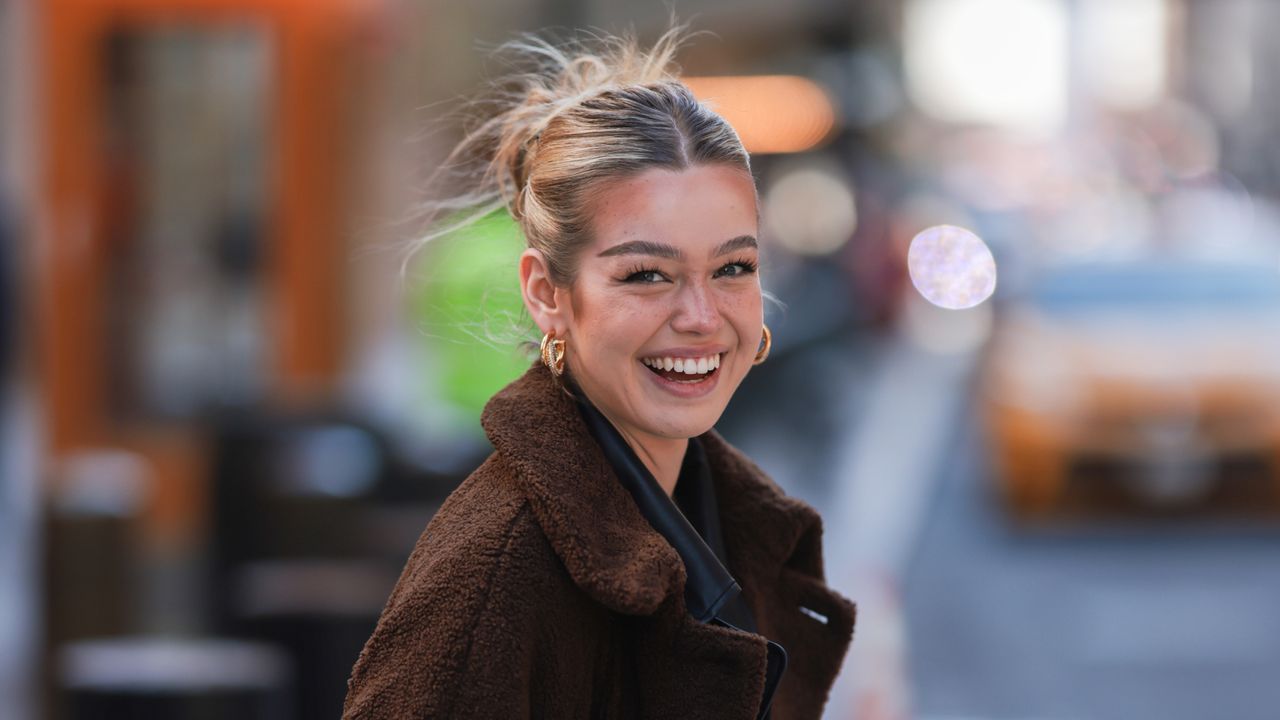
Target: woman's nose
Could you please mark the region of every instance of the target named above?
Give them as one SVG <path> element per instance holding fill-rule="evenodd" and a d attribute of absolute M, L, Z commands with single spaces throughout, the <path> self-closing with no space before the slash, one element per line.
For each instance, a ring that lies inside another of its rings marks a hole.
<path fill-rule="evenodd" d="M 672 322 L 673 329 L 680 333 L 703 334 L 711 334 L 718 330 L 723 322 L 723 318 L 710 288 L 704 283 L 690 283 L 677 299 L 679 304 Z"/>

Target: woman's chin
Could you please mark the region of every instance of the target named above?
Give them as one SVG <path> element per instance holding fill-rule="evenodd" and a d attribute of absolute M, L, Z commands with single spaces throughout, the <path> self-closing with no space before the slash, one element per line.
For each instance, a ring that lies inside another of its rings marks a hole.
<path fill-rule="evenodd" d="M 719 408 L 713 413 L 710 408 L 695 410 L 688 408 L 672 409 L 657 414 L 650 426 L 654 435 L 670 439 L 687 439 L 701 435 L 712 429 L 719 418 L 723 408 Z"/>
<path fill-rule="evenodd" d="M 656 384 L 653 380 L 646 379 L 649 392 L 645 393 L 650 409 L 647 413 L 653 422 L 649 423 L 657 435 L 671 439 L 695 437 L 703 434 L 714 427 L 725 410 L 728 400 L 719 390 L 723 389 L 723 382 L 730 378 L 712 377 L 708 382 L 715 384 L 706 392 L 690 396 L 670 393 L 666 388 L 653 386 L 657 384 L 668 384 L 668 381 L 659 379 Z"/>

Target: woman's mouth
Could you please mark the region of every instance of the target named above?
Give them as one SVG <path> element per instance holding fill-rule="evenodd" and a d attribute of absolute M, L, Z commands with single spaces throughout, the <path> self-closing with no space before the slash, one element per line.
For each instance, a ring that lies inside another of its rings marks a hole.
<path fill-rule="evenodd" d="M 677 383 L 685 385 L 696 385 L 706 382 L 717 374 L 722 357 L 719 353 L 706 356 L 689 358 L 662 357 L 644 358 L 640 361 L 654 374 L 669 382 Z"/>

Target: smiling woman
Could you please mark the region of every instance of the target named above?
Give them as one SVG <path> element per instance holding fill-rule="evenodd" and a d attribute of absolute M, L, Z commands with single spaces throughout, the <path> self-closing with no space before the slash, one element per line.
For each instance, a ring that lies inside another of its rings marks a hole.
<path fill-rule="evenodd" d="M 517 277 L 526 309 L 542 333 L 542 360 L 488 402 L 481 421 L 496 451 L 445 502 L 423 533 L 351 675 L 344 717 L 765 718 L 818 718 L 853 635 L 854 605 L 824 585 L 820 518 L 813 508 L 789 496 L 713 429 L 746 374 L 769 353 L 758 270 L 759 201 L 747 154 L 734 130 L 681 85 L 670 62 L 683 35 L 677 27 L 645 51 L 627 36 L 556 45 L 532 38 L 507 46 L 536 67 L 514 78 L 445 165 L 479 158 L 478 188 L 441 206 L 473 205 L 476 218 L 502 205 L 516 218 L 526 239 Z"/>

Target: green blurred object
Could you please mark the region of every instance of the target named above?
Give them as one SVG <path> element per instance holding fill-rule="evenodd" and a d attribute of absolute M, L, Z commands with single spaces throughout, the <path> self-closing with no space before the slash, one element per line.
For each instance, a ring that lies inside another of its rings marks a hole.
<path fill-rule="evenodd" d="M 414 276 L 419 279 L 410 295 L 412 317 L 417 321 L 417 337 L 427 344 L 441 373 L 437 379 L 438 395 L 472 421 L 477 431 L 481 410 L 492 395 L 529 368 L 532 359 L 520 345 L 526 339 L 522 322 L 525 313 L 518 286 L 518 260 L 526 245 L 519 227 L 504 209 L 489 214 L 466 227 L 432 241 L 416 261 Z"/>

